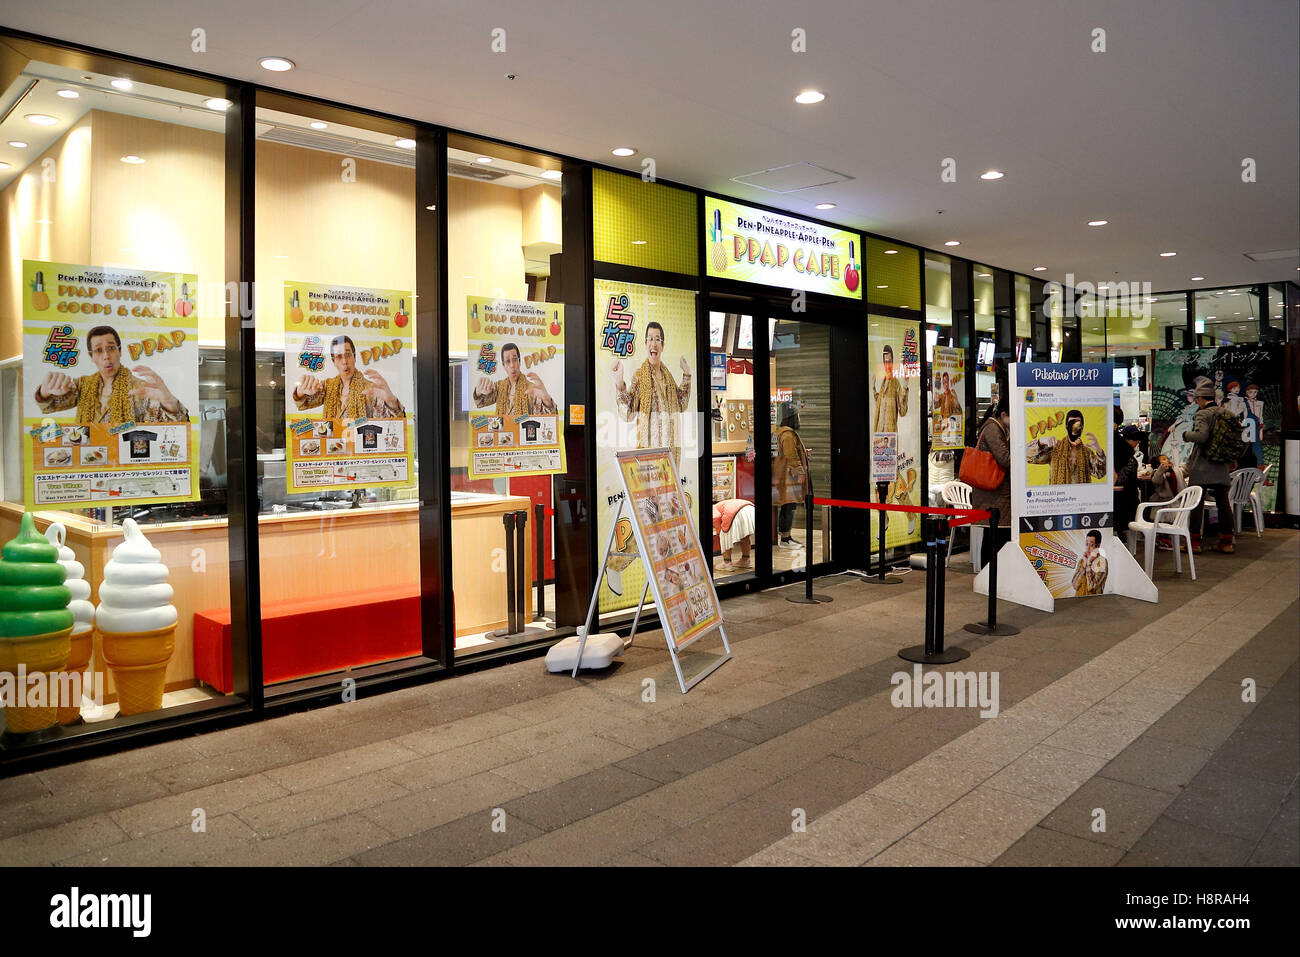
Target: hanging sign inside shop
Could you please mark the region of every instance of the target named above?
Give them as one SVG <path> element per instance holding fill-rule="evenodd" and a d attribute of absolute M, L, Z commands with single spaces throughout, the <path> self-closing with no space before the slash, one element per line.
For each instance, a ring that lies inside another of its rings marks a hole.
<path fill-rule="evenodd" d="M 715 456 L 712 461 L 712 502 L 716 503 L 736 498 L 736 456 Z"/>
<path fill-rule="evenodd" d="M 934 346 L 931 370 L 931 450 L 952 450 L 964 448 L 964 409 L 962 399 L 964 388 L 959 386 L 965 376 L 965 350 L 958 348 Z"/>
<path fill-rule="evenodd" d="M 860 234 L 712 197 L 706 197 L 704 233 L 707 276 L 857 299 L 861 300 Z"/>
<path fill-rule="evenodd" d="M 412 292 L 299 281 L 284 284 L 286 484 L 289 493 L 409 486 L 413 481 L 414 420 Z"/>
<path fill-rule="evenodd" d="M 468 398 L 470 426 L 470 479 L 552 474 L 566 470 L 561 411 L 564 406 L 564 308 L 561 304 L 473 297 L 467 297 L 467 341 L 472 389 Z"/>
<path fill-rule="evenodd" d="M 23 427 L 24 498 L 29 508 L 110 506 L 198 500 L 199 436 L 197 274 L 24 260 L 23 265 Z"/>

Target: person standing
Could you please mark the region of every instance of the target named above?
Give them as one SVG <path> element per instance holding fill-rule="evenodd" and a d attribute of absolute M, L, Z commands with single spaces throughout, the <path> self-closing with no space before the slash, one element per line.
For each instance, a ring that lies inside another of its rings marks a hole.
<path fill-rule="evenodd" d="M 985 510 L 999 508 L 999 525 L 995 532 L 984 535 L 982 563 L 988 564 L 997 550 L 1010 539 L 1011 509 L 1011 467 L 1009 447 L 1009 435 L 1010 419 L 1006 399 L 1000 399 L 995 405 L 991 406 L 980 426 L 975 447 L 991 454 L 1004 473 L 1002 481 L 998 488 L 990 490 L 972 488 L 971 503 L 974 509 Z"/>
<path fill-rule="evenodd" d="M 772 502 L 779 506 L 778 519 L 779 547 L 800 547 L 801 543 L 794 539 L 791 534 L 797 508 L 811 492 L 808 453 L 797 432 L 800 425 L 797 411 L 792 404 L 783 404 L 781 408 L 781 424 L 772 434 L 773 455 L 772 464 Z"/>
<path fill-rule="evenodd" d="M 1222 414 L 1216 403 L 1215 389 L 1212 379 L 1197 377 L 1193 394 L 1198 407 L 1191 428 L 1182 434 L 1183 439 L 1194 447 L 1188 463 L 1188 484 L 1202 486 L 1202 498 L 1191 518 L 1192 538 L 1192 552 L 1202 553 L 1202 525 L 1206 498 L 1213 494 L 1218 511 L 1219 537 L 1215 550 L 1228 554 L 1235 552 L 1232 512 L 1229 493 L 1229 463 L 1212 462 L 1205 456 L 1213 437 L 1215 418 Z"/>
<path fill-rule="evenodd" d="M 1123 418 L 1122 410 L 1116 405 L 1115 410 L 1116 426 L 1113 433 L 1114 465 L 1113 505 L 1115 520 L 1114 531 L 1127 539 L 1130 524 L 1135 518 L 1140 495 L 1137 474 L 1139 465 L 1136 453 L 1142 437 L 1142 431 L 1135 426 L 1120 429 L 1119 425 Z"/>

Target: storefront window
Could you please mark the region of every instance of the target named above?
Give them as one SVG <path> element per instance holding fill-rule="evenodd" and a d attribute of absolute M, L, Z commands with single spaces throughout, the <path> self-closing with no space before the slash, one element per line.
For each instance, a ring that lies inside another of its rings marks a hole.
<path fill-rule="evenodd" d="M 278 96 L 257 109 L 255 224 L 259 541 L 264 682 L 274 686 L 422 654 L 416 436 L 415 328 L 416 290 L 415 130 L 401 125 L 371 125 L 364 117 L 325 118 Z"/>
<path fill-rule="evenodd" d="M 831 483 L 831 326 L 817 323 L 769 320 L 770 342 L 773 503 L 776 507 L 776 539 L 772 556 L 773 572 L 804 568 L 808 559 L 815 565 L 825 559 L 822 509 L 813 507 L 812 541 L 807 541 L 807 515 L 802 492 L 800 452 L 805 459 L 815 496 L 831 498 L 834 494 Z"/>
<path fill-rule="evenodd" d="M 449 410 L 453 577 L 456 655 L 476 654 L 548 635 L 555 610 L 555 475 L 564 473 L 566 402 L 582 402 L 582 396 L 565 397 L 565 351 L 569 319 L 555 284 L 563 251 L 560 164 L 549 157 L 454 137 L 447 155 L 449 177 L 447 190 L 450 375 L 453 395 Z"/>
<path fill-rule="evenodd" d="M 1196 305 L 1195 328 L 1198 347 L 1213 347 L 1225 345 L 1246 344 L 1258 342 L 1260 330 L 1260 297 L 1253 288 L 1233 288 L 1229 289 L 1196 292 Z"/>
<path fill-rule="evenodd" d="M 161 70 L 135 74 L 108 61 L 84 61 L 80 70 L 33 59 L 8 84 L 22 102 L 0 122 L 0 213 L 5 219 L 0 254 L 0 456 L 4 460 L 0 543 L 17 538 L 27 509 L 35 530 L 53 541 L 48 558 L 63 562 L 73 599 L 67 618 L 71 630 L 52 639 L 63 677 L 48 685 L 59 711 L 5 707 L 5 748 L 24 746 L 24 734 L 80 734 L 143 717 L 223 706 L 231 689 L 205 680 L 200 634 L 205 613 L 230 606 L 226 519 L 225 224 L 224 210 L 225 89 L 187 79 L 184 90 L 171 88 Z M 13 673 L 26 654 L 12 627 L 0 641 L 0 672 Z"/>
<path fill-rule="evenodd" d="M 721 527 L 714 529 L 714 578 L 720 580 L 755 575 L 757 510 L 762 504 L 755 496 L 755 423 L 753 315 L 709 312 L 710 380 L 712 448 L 712 501 Z M 738 337 L 748 344 L 748 348 L 737 347 Z"/>
<path fill-rule="evenodd" d="M 951 258 L 940 254 L 927 252 L 925 256 L 925 277 L 926 361 L 934 368 L 934 350 L 936 346 L 948 347 L 954 345 L 953 328 Z M 942 505 L 940 489 L 955 477 L 956 456 L 952 450 L 930 451 L 929 458 L 927 498 L 931 504 Z M 966 390 L 966 381 L 955 382 L 950 372 L 949 387 L 964 405 Z M 937 385 L 932 381 L 931 424 L 936 421 L 933 414 L 937 404 L 933 396 L 943 392 L 942 380 Z M 965 365 L 965 375 L 969 375 L 974 363 L 967 361 Z"/>

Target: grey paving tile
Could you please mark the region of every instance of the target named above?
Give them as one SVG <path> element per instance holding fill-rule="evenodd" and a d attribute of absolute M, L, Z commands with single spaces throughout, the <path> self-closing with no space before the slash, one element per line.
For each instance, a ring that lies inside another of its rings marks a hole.
<path fill-rule="evenodd" d="M 7 866 L 17 867 L 46 865 L 85 853 L 92 850 L 96 851 L 127 840 L 127 836 L 107 815 L 98 814 L 70 822 L 28 831 L 0 841 L 0 860 Z"/>
<path fill-rule="evenodd" d="M 1159 738 L 1195 748 L 1213 751 L 1218 749 L 1231 735 L 1241 722 L 1242 716 L 1192 706 L 1184 699 L 1149 728 L 1146 734 L 1151 737 Z"/>
<path fill-rule="evenodd" d="M 617 805 L 562 828 L 548 832 L 534 839 L 481 861 L 486 866 L 510 865 L 517 866 L 593 866 L 624 857 L 672 830 L 674 826 L 661 818 L 638 811 L 625 805 Z"/>
<path fill-rule="evenodd" d="M 373 805 L 361 811 L 362 816 L 378 824 L 396 837 L 403 838 L 437 827 L 479 811 L 501 806 L 527 792 L 528 788 L 495 772 L 487 771 Z"/>
<path fill-rule="evenodd" d="M 1173 794 L 1103 777 L 1094 777 L 1085 783 L 1042 821 L 1041 826 L 1053 829 L 1076 838 L 1127 850 L 1150 828 L 1174 799 Z"/>
<path fill-rule="evenodd" d="M 1254 842 L 1260 838 L 1280 808 L 1291 784 L 1279 784 L 1250 777 L 1234 772 L 1214 771 L 1207 769 L 1200 772 L 1164 813 L 1167 818 Z"/>
<path fill-rule="evenodd" d="M 737 863 L 792 832 L 793 819 L 788 811 L 765 802 L 750 799 L 733 805 L 671 833 L 643 847 L 640 853 L 671 866 L 729 866 Z"/>
<path fill-rule="evenodd" d="M 1102 776 L 1176 794 L 1186 786 L 1211 756 L 1211 752 L 1160 739 L 1143 736 L 1131 744 L 1099 772 Z"/>
<path fill-rule="evenodd" d="M 753 800 L 771 804 L 789 814 L 796 808 L 802 808 L 807 819 L 812 820 L 869 790 L 890 776 L 886 769 L 872 767 L 831 755 L 812 764 L 753 794 Z"/>
<path fill-rule="evenodd" d="M 294 792 L 312 790 L 346 779 L 393 767 L 421 757 L 416 751 L 391 741 L 379 741 L 370 745 L 348 749 L 320 757 L 267 769 L 266 776 L 285 789 Z"/>
<path fill-rule="evenodd" d="M 1162 816 L 1118 862 L 1119 866 L 1159 867 L 1180 866 L 1200 866 L 1229 867 L 1245 864 L 1254 846 L 1252 842 L 1218 832 L 1208 830 Z"/>
<path fill-rule="evenodd" d="M 503 818 L 489 810 L 483 810 L 437 827 L 352 855 L 361 866 L 463 866 L 487 858 L 539 836 L 543 832 L 521 819 L 507 815 Z"/>
<path fill-rule="evenodd" d="M 709 730 L 739 738 L 747 742 L 757 744 L 821 717 L 827 713 L 825 709 L 795 702 L 788 697 L 764 706 L 750 710 L 712 726 Z"/>
<path fill-rule="evenodd" d="M 1267 690 L 1267 686 L 1258 685 L 1256 702 L 1243 701 L 1243 685 L 1238 681 L 1232 681 L 1216 678 L 1208 678 L 1187 695 L 1183 702 L 1188 706 L 1218 712 L 1239 718 L 1243 718 L 1254 710 L 1260 693 Z"/>
<path fill-rule="evenodd" d="M 409 791 L 378 775 L 369 774 L 349 778 L 308 790 L 301 790 L 260 803 L 245 806 L 237 812 L 238 817 L 263 837 L 273 837 L 409 795 Z"/>
<path fill-rule="evenodd" d="M 197 831 L 189 824 L 154 832 L 144 837 L 98 849 L 60 862 L 62 866 L 89 867 L 101 866 L 114 867 L 175 867 L 207 863 L 247 847 L 257 838 L 255 832 L 231 813 L 206 819 L 203 830 Z"/>
<path fill-rule="evenodd" d="M 174 794 L 237 778 L 249 776 L 265 770 L 305 760 L 311 755 L 295 744 L 281 743 L 265 744 L 158 769 L 152 772 L 153 777 Z"/>
<path fill-rule="evenodd" d="M 1249 721 L 1239 728 L 1205 765 L 1206 770 L 1259 779 L 1283 785 L 1290 785 L 1300 774 L 1300 742 L 1296 738 L 1297 724 L 1292 720 L 1280 731 L 1260 727 L 1260 722 Z"/>
<path fill-rule="evenodd" d="M 39 776 L 33 773 L 28 773 L 6 778 L 0 778 L 0 806 L 26 803 L 35 799 L 47 796 L 50 792 L 48 787 Z"/>
<path fill-rule="evenodd" d="M 357 857 L 392 840 L 392 835 L 359 814 L 330 820 L 273 838 L 240 845 L 234 849 L 204 862 L 220 866 L 324 866 L 346 858 Z"/>
<path fill-rule="evenodd" d="M 1125 851 L 1112 846 L 1084 840 L 1064 833 L 1039 826 L 1032 829 L 992 863 L 996 866 L 1110 866 L 1118 862 Z"/>
<path fill-rule="evenodd" d="M 114 772 L 106 775 L 95 787 L 64 789 L 49 796 L 25 803 L 0 807 L 0 839 L 29 832 L 61 823 L 101 814 L 166 795 L 168 791 L 162 784 L 145 775 Z"/>
<path fill-rule="evenodd" d="M 167 830 L 183 825 L 189 826 L 194 819 L 194 810 L 201 809 L 208 820 L 253 804 L 261 803 L 286 795 L 288 791 L 262 773 L 127 806 L 111 812 L 110 816 L 131 838 L 139 838 L 156 831 Z"/>
<path fill-rule="evenodd" d="M 416 790 L 433 787 L 517 761 L 529 756 L 530 752 L 521 747 L 489 739 L 401 763 L 377 772 L 408 790 Z"/>
<path fill-rule="evenodd" d="M 750 743 L 733 736 L 706 729 L 681 737 L 618 762 L 618 767 L 654 781 L 666 783 L 706 767 L 749 748 Z"/>
<path fill-rule="evenodd" d="M 617 766 L 609 766 L 516 799 L 505 805 L 505 809 L 510 816 L 522 819 L 544 831 L 562 827 L 588 816 L 600 812 L 653 789 L 657 786 L 655 781 Z"/>
<path fill-rule="evenodd" d="M 842 756 L 857 762 L 893 771 L 901 770 L 957 737 L 962 733 L 939 727 L 919 714 L 913 714 L 837 752 Z"/>
<path fill-rule="evenodd" d="M 1251 866 L 1300 866 L 1300 796 L 1294 787 L 1267 829 L 1248 861 Z"/>

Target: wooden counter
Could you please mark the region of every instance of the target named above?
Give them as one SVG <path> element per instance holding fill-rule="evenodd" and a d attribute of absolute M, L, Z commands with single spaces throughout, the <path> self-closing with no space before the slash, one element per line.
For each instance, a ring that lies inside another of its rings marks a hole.
<path fill-rule="evenodd" d="M 262 601 L 326 596 L 335 592 L 404 584 L 419 586 L 418 505 L 414 502 L 400 502 L 356 509 L 302 512 L 269 513 L 259 516 Z M 502 517 L 508 511 L 524 510 L 530 515 L 525 541 L 525 621 L 531 618 L 535 548 L 531 501 L 525 496 L 472 495 L 452 501 L 453 571 L 457 637 L 501 628 L 507 625 L 505 535 Z M 175 651 L 167 671 L 167 691 L 195 686 L 193 658 L 193 613 L 230 606 L 227 525 L 223 518 L 141 526 L 168 566 L 179 616 Z M 121 528 L 94 522 L 73 513 L 41 511 L 33 515 L 40 532 L 57 520 L 67 528 L 66 543 L 84 566 L 96 604 L 105 566 L 122 537 Z M 17 535 L 22 508 L 0 501 L 0 544 Z M 106 676 L 106 701 L 117 700 L 110 674 Z M 95 667 L 104 670 L 97 642 Z"/>

